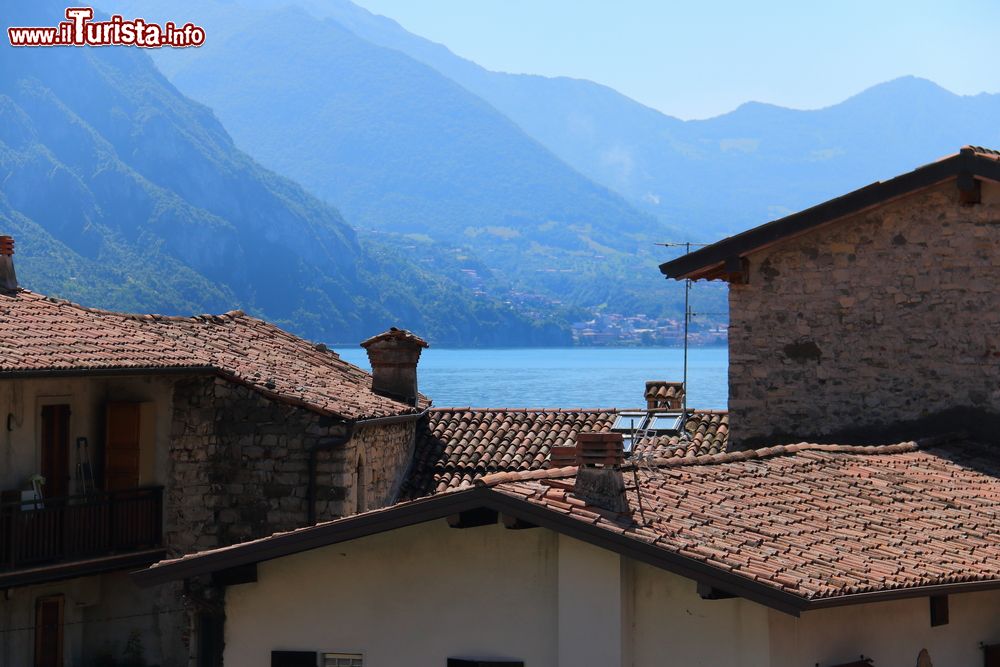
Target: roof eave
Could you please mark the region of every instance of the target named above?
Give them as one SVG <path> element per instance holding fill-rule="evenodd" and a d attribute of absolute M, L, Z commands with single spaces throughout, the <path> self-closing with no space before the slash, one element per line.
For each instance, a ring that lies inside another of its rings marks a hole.
<path fill-rule="evenodd" d="M 840 219 L 889 202 L 964 174 L 1000 182 L 1000 161 L 964 151 L 888 180 L 874 183 L 844 195 L 791 215 L 756 227 L 660 265 L 660 271 L 669 279 L 711 279 L 723 277 L 725 262 Z"/>
<path fill-rule="evenodd" d="M 487 487 L 476 487 L 466 490 L 441 494 L 389 509 L 316 526 L 196 556 L 174 560 L 131 574 L 138 585 L 146 587 L 275 559 L 313 549 L 446 517 L 452 514 L 483 508 L 494 510 L 694 580 L 721 588 L 733 594 L 789 614 L 798 615 L 805 599 L 701 562 L 563 515 Z"/>
<path fill-rule="evenodd" d="M 883 590 L 804 600 L 800 611 L 809 611 L 849 605 L 877 603 L 933 596 L 990 591 L 1000 589 L 1000 579 L 927 585 L 903 588 Z"/>

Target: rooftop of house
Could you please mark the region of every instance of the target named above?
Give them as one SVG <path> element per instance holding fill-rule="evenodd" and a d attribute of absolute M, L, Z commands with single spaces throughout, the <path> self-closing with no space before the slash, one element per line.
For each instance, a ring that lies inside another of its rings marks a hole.
<path fill-rule="evenodd" d="M 1000 151 L 976 146 L 964 146 L 958 152 L 888 180 L 877 182 L 815 206 L 737 234 L 660 265 L 661 272 L 671 279 L 719 279 L 739 281 L 741 273 L 740 258 L 746 254 L 874 207 L 937 184 L 956 179 L 959 191 L 974 198 L 978 196 L 979 188 L 977 178 L 1000 182 Z"/>
<path fill-rule="evenodd" d="M 577 467 L 499 473 L 480 478 L 476 485 L 240 545 L 165 561 L 136 576 L 145 583 L 155 583 L 260 561 L 418 523 L 484 508 L 528 524 L 552 529 L 789 613 L 837 605 L 1000 588 L 1000 536 L 995 529 L 1000 512 L 1000 470 L 994 446 L 959 436 L 876 446 L 800 444 L 702 456 L 653 459 L 625 467 L 628 512 L 612 512 L 581 499 L 575 492 Z"/>
<path fill-rule="evenodd" d="M 122 372 L 209 372 L 233 382 L 243 384 L 271 398 L 344 419 L 360 419 L 416 413 L 418 408 L 373 393 L 370 374 L 348 363 L 324 345 L 311 343 L 264 321 L 236 311 L 218 315 L 183 317 L 126 314 L 94 309 L 20 289 L 0 294 L 0 378 L 57 375 L 80 375 Z"/>
<path fill-rule="evenodd" d="M 579 500 L 573 492 L 575 467 L 531 474 L 503 473 L 483 478 L 480 483 L 555 512 L 614 531 L 787 594 L 814 601 L 932 586 L 989 582 L 1000 585 L 1000 539 L 994 530 L 1000 511 L 1000 469 L 993 446 L 961 439 L 949 442 L 939 440 L 867 447 L 861 446 L 798 444 L 696 458 L 664 460 L 637 469 L 638 485 L 627 489 L 630 514 L 608 512 Z"/>
<path fill-rule="evenodd" d="M 445 491 L 470 487 L 483 476 L 499 472 L 539 470 L 546 464 L 553 446 L 573 446 L 579 432 L 611 432 L 620 416 L 638 415 L 638 422 L 649 413 L 645 408 L 631 410 L 609 409 L 515 409 L 467 408 L 432 408 L 419 432 L 412 467 L 400 493 L 402 498 L 415 498 Z M 728 444 L 728 414 L 724 411 L 692 411 L 684 423 L 684 435 L 680 431 L 651 429 L 636 432 L 635 441 L 629 443 L 632 456 L 686 457 L 725 452 Z M 621 431 L 628 438 L 631 429 L 627 428 Z"/>

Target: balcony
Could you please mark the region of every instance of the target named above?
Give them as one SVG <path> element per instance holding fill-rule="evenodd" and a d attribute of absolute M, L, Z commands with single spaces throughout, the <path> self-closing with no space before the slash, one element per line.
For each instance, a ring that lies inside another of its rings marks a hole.
<path fill-rule="evenodd" d="M 37 501 L 17 501 L 0 503 L 0 587 L 30 584 L 141 566 L 159 559 L 164 554 L 162 527 L 162 487 L 149 487 Z"/>

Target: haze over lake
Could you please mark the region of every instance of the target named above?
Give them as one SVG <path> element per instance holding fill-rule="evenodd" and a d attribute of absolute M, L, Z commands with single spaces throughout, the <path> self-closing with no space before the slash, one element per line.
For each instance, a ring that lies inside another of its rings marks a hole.
<path fill-rule="evenodd" d="M 529 349 L 442 349 L 431 347 L 422 354 L 419 367 L 420 390 L 432 398 L 435 406 L 506 407 L 559 407 L 564 408 L 621 407 L 644 407 L 643 392 L 646 380 L 681 381 L 683 373 L 683 350 L 678 348 L 583 348 Z M 698 348 L 689 351 L 689 407 L 724 410 L 727 406 L 728 349 L 724 348 Z M 364 349 L 342 348 L 336 349 L 346 361 L 370 370 Z"/>

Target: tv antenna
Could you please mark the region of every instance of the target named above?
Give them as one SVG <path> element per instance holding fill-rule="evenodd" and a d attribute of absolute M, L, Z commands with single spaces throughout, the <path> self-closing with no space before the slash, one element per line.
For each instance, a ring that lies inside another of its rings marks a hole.
<path fill-rule="evenodd" d="M 688 377 L 689 327 L 691 319 L 695 315 L 690 308 L 690 293 L 692 282 L 690 278 L 686 278 L 684 286 L 684 312 L 683 335 L 683 373 L 682 418 L 686 424 L 687 417 Z M 685 256 L 691 252 L 692 247 L 704 247 L 711 244 L 705 243 L 681 242 L 661 242 L 653 245 L 671 248 L 683 247 Z M 681 437 L 686 439 L 687 429 L 682 427 Z"/>

